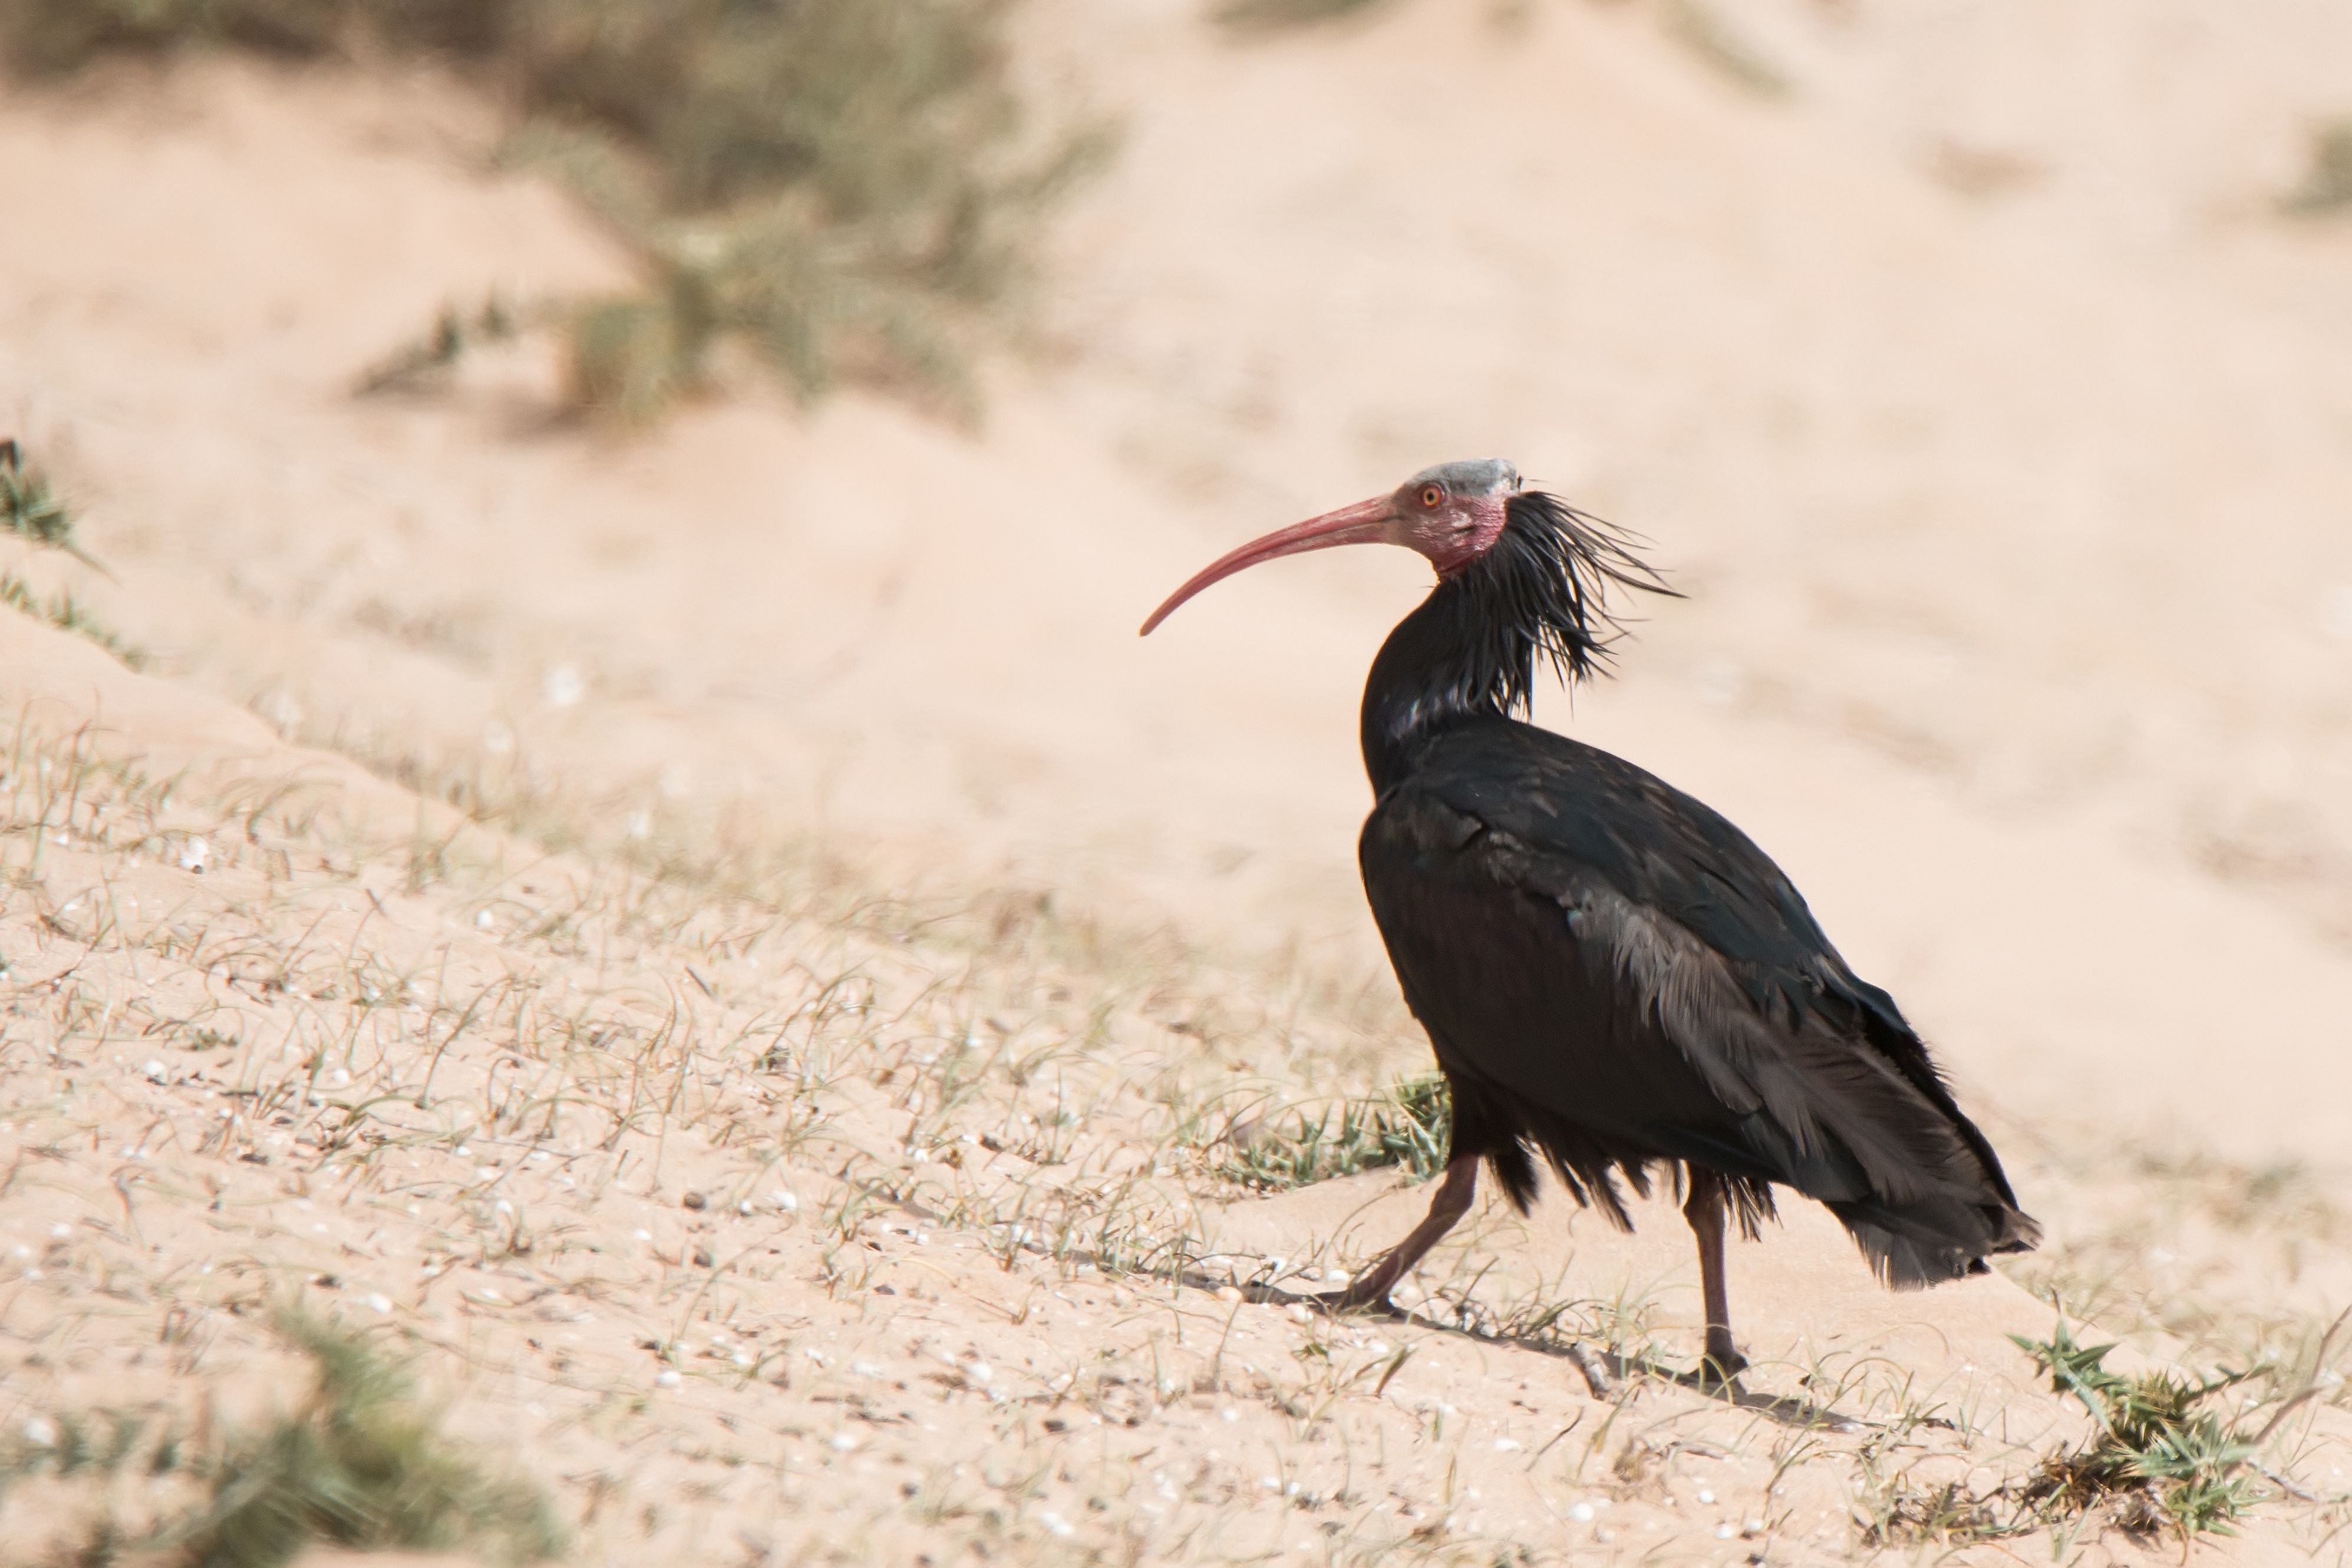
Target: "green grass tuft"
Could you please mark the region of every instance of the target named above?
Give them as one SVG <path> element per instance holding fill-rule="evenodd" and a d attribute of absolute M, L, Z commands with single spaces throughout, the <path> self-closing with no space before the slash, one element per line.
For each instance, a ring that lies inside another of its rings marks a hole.
<path fill-rule="evenodd" d="M 0 439 L 0 533 L 11 534 L 39 547 L 58 549 L 101 572 L 106 570 L 80 548 L 76 538 L 73 515 L 39 472 L 25 465 L 17 441 Z M 97 620 L 66 590 L 44 599 L 26 581 L 10 572 L 0 572 L 0 603 L 58 628 L 89 639 L 135 671 L 147 664 L 145 654 Z"/>
<path fill-rule="evenodd" d="M 72 514 L 38 471 L 26 467 L 18 443 L 13 439 L 0 440 L 0 529 L 41 547 L 58 549 L 80 556 L 75 538 Z"/>
<path fill-rule="evenodd" d="M 127 667 L 135 671 L 145 668 L 149 661 L 145 652 L 124 640 L 119 633 L 98 620 L 67 590 L 43 599 L 28 583 L 12 573 L 0 572 L 0 603 L 58 629 L 82 637 L 106 651 Z"/>
<path fill-rule="evenodd" d="M 1297 1110 L 1242 1132 L 1233 1138 L 1233 1153 L 1219 1173 L 1228 1179 L 1262 1191 L 1284 1190 L 1382 1166 L 1402 1166 L 1413 1181 L 1424 1180 L 1444 1167 L 1451 1133 L 1450 1097 L 1443 1076 L 1435 1072 L 1404 1078 L 1379 1094 L 1345 1100 L 1311 1114 Z"/>

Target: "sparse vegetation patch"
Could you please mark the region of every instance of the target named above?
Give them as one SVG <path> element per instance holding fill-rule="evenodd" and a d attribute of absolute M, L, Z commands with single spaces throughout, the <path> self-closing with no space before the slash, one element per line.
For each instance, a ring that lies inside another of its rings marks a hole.
<path fill-rule="evenodd" d="M 311 1545 L 325 1543 L 365 1551 L 477 1549 L 503 1563 L 530 1563 L 559 1554 L 564 1542 L 547 1501 L 535 1489 L 502 1475 L 484 1457 L 446 1437 L 401 1370 L 362 1340 L 322 1320 L 293 1312 L 280 1318 L 278 1332 L 314 1364 L 313 1388 L 299 1408 L 250 1429 L 171 1421 L 120 1410 L 31 1418 L 0 1463 L 0 1496 L 45 1484 L 98 1484 L 142 1475 L 157 1485 L 179 1484 L 185 1502 L 156 1521 L 129 1521 L 108 1510 L 92 1521 L 69 1560 L 81 1568 L 135 1563 L 157 1568 L 280 1568 Z"/>
<path fill-rule="evenodd" d="M 0 530 L 38 547 L 58 549 L 103 573 L 104 568 L 82 549 L 76 538 L 74 516 L 43 475 L 26 465 L 16 440 L 0 440 Z M 98 620 L 68 590 L 46 596 L 13 572 L 0 571 L 0 604 L 93 642 L 134 670 L 144 666 L 145 655 Z"/>
<path fill-rule="evenodd" d="M 622 419 L 650 419 L 711 378 L 722 350 L 740 348 L 801 396 L 815 396 L 845 378 L 895 386 L 945 407 L 971 410 L 971 352 L 990 315 L 1011 303 L 1026 274 L 1036 217 L 1108 145 L 1100 131 L 1038 131 L 1010 76 L 1003 0 L 502 0 L 417 5 L 396 0 L 26 0 L 0 28 L 20 71 L 62 75 L 111 52 L 166 54 L 202 45 L 245 47 L 310 58 L 386 49 L 447 59 L 513 106 L 518 123 L 509 158 L 553 172 L 637 253 L 646 271 L 643 287 L 611 298 L 544 302 L 530 313 L 565 333 L 575 401 Z M 452 317 L 439 324 L 425 349 L 382 366 L 395 382 L 447 363 L 489 333 L 486 320 Z"/>
<path fill-rule="evenodd" d="M 2284 202 L 2287 212 L 2302 215 L 2326 215 L 2352 207 L 2352 120 L 2330 123 L 2313 133 L 2310 164 L 2301 184 Z"/>
<path fill-rule="evenodd" d="M 1450 1098 L 1443 1077 L 1432 1071 L 1402 1079 L 1380 1093 L 1346 1099 L 1313 1111 L 1295 1109 L 1237 1128 L 1231 1136 L 1232 1153 L 1221 1170 L 1227 1178 L 1263 1191 L 1282 1190 L 1384 1166 L 1400 1166 L 1412 1181 L 1425 1180 L 1443 1167 L 1451 1134 Z"/>

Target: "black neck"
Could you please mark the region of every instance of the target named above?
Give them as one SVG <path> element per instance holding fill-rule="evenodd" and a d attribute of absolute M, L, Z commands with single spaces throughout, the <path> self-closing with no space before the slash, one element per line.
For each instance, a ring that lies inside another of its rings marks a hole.
<path fill-rule="evenodd" d="M 1423 743 L 1449 727 L 1482 718 L 1506 718 L 1528 710 L 1538 663 L 1549 663 L 1564 680 L 1589 676 L 1605 661 L 1607 639 L 1617 627 L 1602 601 L 1611 585 L 1672 595 L 1673 591 L 1630 552 L 1624 537 L 1541 492 L 1525 490 L 1509 497 L 1505 528 L 1486 554 L 1445 580 L 1391 633 L 1372 665 L 1361 709 L 1361 745 L 1375 794 L 1383 793 L 1409 771 Z"/>
<path fill-rule="evenodd" d="M 1380 650 L 1368 678 L 1361 708 L 1360 737 L 1365 766 L 1376 797 L 1410 771 L 1412 755 L 1425 739 L 1454 725 L 1475 716 L 1504 716 L 1511 709 L 1510 689 L 1500 674 L 1512 656 L 1510 634 L 1492 622 L 1483 624 L 1459 579 L 1441 581 L 1423 603 L 1396 626 Z"/>

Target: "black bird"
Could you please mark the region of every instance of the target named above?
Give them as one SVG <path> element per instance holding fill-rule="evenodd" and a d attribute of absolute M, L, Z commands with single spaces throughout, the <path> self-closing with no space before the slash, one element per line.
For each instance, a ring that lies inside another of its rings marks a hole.
<path fill-rule="evenodd" d="M 1436 568 L 1437 587 L 1391 634 L 1372 664 L 1361 707 L 1361 747 L 1376 801 L 1359 841 L 1363 883 L 1406 1000 L 1429 1034 L 1453 1100 L 1449 1164 L 1424 1221 L 1335 1299 L 1343 1307 L 1384 1303 L 1391 1288 L 1470 1207 L 1481 1159 L 1522 1213 L 1533 1196 L 1539 1154 L 1572 1196 L 1630 1229 L 1621 1179 L 1646 1197 L 1654 1166 L 1669 1170 L 1697 1241 L 1706 1327 L 1704 1380 L 1724 1383 L 1746 1365 L 1732 1340 L 1722 1264 L 1727 1216 L 1753 1239 L 1781 1184 L 1822 1203 L 1844 1224 L 1883 1282 L 1911 1289 L 1987 1270 L 1987 1254 L 2028 1250 L 2038 1239 L 1986 1137 L 1958 1108 L 1926 1047 L 1887 993 L 1852 972 L 1780 869 L 1728 820 L 1629 762 L 1523 721 L 1539 664 L 1571 682 L 1596 673 L 1619 626 L 1605 601 L 1611 588 L 1673 592 L 1618 532 L 1522 481 L 1508 462 L 1478 459 L 1429 467 L 1393 492 L 1270 534 L 1218 559 L 1180 588 L 1141 627 L 1146 635 L 1183 601 L 1226 576 L 1276 557 L 1347 544 L 1383 542 L 1415 549 Z"/>

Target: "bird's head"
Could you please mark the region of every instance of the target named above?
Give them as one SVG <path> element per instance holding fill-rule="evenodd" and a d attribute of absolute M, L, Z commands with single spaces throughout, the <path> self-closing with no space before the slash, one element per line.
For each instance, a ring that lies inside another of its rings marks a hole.
<path fill-rule="evenodd" d="M 1258 538 L 1220 558 L 1180 587 L 1144 623 L 1140 632 L 1147 635 L 1183 602 L 1225 577 L 1278 557 L 1353 544 L 1381 543 L 1413 549 L 1430 561 L 1441 578 L 1454 577 L 1486 555 L 1502 538 L 1508 524 L 1508 502 L 1523 489 L 1516 466 L 1502 459 L 1474 459 L 1440 464 L 1419 472 L 1391 492 L 1332 511 Z"/>

